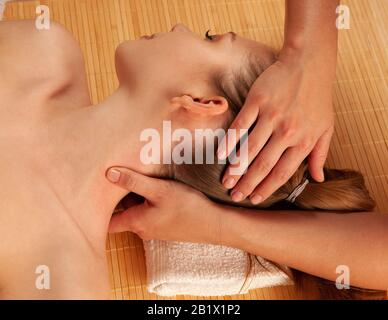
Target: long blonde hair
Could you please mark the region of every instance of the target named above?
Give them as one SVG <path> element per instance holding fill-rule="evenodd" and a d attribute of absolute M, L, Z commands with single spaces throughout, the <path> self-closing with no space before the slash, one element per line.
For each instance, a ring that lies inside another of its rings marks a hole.
<path fill-rule="evenodd" d="M 325 210 L 336 211 L 344 213 L 358 211 L 371 211 L 376 206 L 367 189 L 362 174 L 353 170 L 341 170 L 324 168 L 325 180 L 322 184 L 315 182 L 308 174 L 306 161 L 304 161 L 293 176 L 280 188 L 265 201 L 259 205 L 253 206 L 250 201 L 241 202 L 237 206 L 260 209 L 270 209 L 274 208 L 312 210 Z M 224 204 L 235 205 L 231 200 L 228 190 L 222 186 L 221 179 L 227 166 L 220 164 L 184 164 L 169 166 L 167 170 L 169 178 L 182 182 L 202 192 L 211 199 Z M 258 59 L 249 55 L 247 68 L 243 68 L 232 75 L 221 75 L 215 79 L 215 84 L 220 93 L 229 101 L 231 115 L 225 125 L 226 129 L 234 117 L 238 114 L 253 83 L 257 78 L 272 62 Z M 348 290 L 337 290 L 334 283 L 293 269 L 295 281 L 299 288 L 309 291 L 309 298 L 334 299 L 386 299 L 386 292 L 356 288 Z M 293 190 L 302 182 L 305 177 L 309 177 L 310 182 L 300 196 L 298 196 L 294 204 L 284 201 Z"/>

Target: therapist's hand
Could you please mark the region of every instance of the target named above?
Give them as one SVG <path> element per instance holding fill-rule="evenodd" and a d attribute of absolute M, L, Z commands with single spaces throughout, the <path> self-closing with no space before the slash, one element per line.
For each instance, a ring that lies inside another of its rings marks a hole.
<path fill-rule="evenodd" d="M 306 57 L 294 54 L 280 54 L 279 59 L 262 74 L 255 82 L 240 113 L 232 124 L 231 129 L 251 129 L 248 146 L 248 161 L 250 167 L 244 176 L 234 176 L 229 172 L 232 167 L 240 166 L 239 163 L 230 166 L 223 179 L 224 186 L 229 189 L 233 189 L 231 196 L 234 201 L 239 202 L 249 197 L 254 204 L 258 204 L 266 199 L 280 187 L 287 182 L 307 156 L 310 173 L 313 179 L 321 183 L 324 179 L 323 170 L 334 129 L 334 116 L 332 100 L 332 87 L 335 76 L 335 68 L 325 65 L 330 64 L 335 66 L 335 62 L 326 62 L 320 57 Z M 229 144 L 226 151 L 220 147 L 218 155 L 221 160 L 229 155 L 236 144 Z"/>
<path fill-rule="evenodd" d="M 109 181 L 126 190 L 137 194 L 145 198 L 144 203 L 134 205 L 128 208 L 124 212 L 113 215 L 110 224 L 110 232 L 115 233 L 119 232 L 130 231 L 135 233 L 145 240 L 155 239 L 162 240 L 178 241 L 200 243 L 218 243 L 219 239 L 219 222 L 220 224 L 218 205 L 212 202 L 201 193 L 180 183 L 152 178 L 140 174 L 125 168 L 118 167 L 109 169 L 106 175 Z"/>

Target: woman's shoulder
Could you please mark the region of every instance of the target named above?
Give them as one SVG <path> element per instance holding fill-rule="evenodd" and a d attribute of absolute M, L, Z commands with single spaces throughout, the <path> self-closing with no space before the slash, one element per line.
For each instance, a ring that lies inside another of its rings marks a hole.
<path fill-rule="evenodd" d="M 0 68 L 2 75 L 0 78 L 1 87 L 28 95 L 28 93 L 33 93 L 35 97 L 37 92 L 44 96 L 45 95 L 52 96 L 58 92 L 63 93 L 65 88 L 81 86 L 83 90 L 87 90 L 86 86 L 83 56 L 80 47 L 75 39 L 69 31 L 63 26 L 58 23 L 52 22 L 49 29 L 39 30 L 35 25 L 35 21 L 31 20 L 0 22 Z"/>

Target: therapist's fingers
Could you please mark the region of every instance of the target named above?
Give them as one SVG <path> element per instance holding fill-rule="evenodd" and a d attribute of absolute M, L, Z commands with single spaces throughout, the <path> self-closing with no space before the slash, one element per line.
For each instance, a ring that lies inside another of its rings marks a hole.
<path fill-rule="evenodd" d="M 109 233 L 115 233 L 128 232 L 126 231 L 137 233 L 139 232 L 139 223 L 141 216 L 141 209 L 145 205 L 137 205 L 126 210 L 122 212 L 114 214 L 110 220 L 109 229 Z"/>
<path fill-rule="evenodd" d="M 233 201 L 240 202 L 244 200 L 249 196 L 250 196 L 257 186 L 268 175 L 275 166 L 281 157 L 283 153 L 289 146 L 283 139 L 279 137 L 273 136 L 268 143 L 260 153 L 249 168 L 247 173 L 241 179 L 233 190 L 231 194 Z"/>
<path fill-rule="evenodd" d="M 159 179 L 149 177 L 138 173 L 126 168 L 118 167 L 113 167 L 107 170 L 106 176 L 109 181 L 113 183 L 130 192 L 133 192 L 141 196 L 150 201 L 155 201 L 159 200 L 163 192 L 166 188 L 165 184 L 169 183 Z"/>
<path fill-rule="evenodd" d="M 250 197 L 251 202 L 255 205 L 260 203 L 264 201 L 288 181 L 297 170 L 302 162 L 304 161 L 308 154 L 310 150 L 303 150 L 298 146 L 287 149 L 271 172 L 255 190 Z"/>
<path fill-rule="evenodd" d="M 231 139 L 228 132 L 220 144 L 217 151 L 217 157 L 221 160 L 227 159 L 230 154 L 234 149 L 239 141 L 239 137 L 237 135 L 241 133 L 242 130 L 249 130 L 252 125 L 258 120 L 259 110 L 257 102 L 253 98 L 248 95 L 246 102 L 242 109 L 232 123 L 228 131 L 233 130 L 235 131 L 237 139 Z"/>
<path fill-rule="evenodd" d="M 271 136 L 273 131 L 273 127 L 272 123 L 268 121 L 264 118 L 260 118 L 258 122 L 252 132 L 248 137 L 248 140 L 244 142 L 247 143 L 247 155 L 240 152 L 246 148 L 240 148 L 237 155 L 238 162 L 230 165 L 227 170 L 224 176 L 223 180 L 223 184 L 225 188 L 230 189 L 234 188 L 248 167 L 253 161 L 259 153 L 263 148 Z M 238 172 L 240 174 L 234 174 L 234 172 Z M 248 159 L 244 158 L 248 157 Z"/>
<path fill-rule="evenodd" d="M 324 182 L 324 170 L 323 170 L 328 154 L 332 137 L 334 133 L 334 126 L 332 126 L 321 136 L 310 155 L 309 156 L 308 163 L 309 167 L 309 171 L 313 179 L 319 182 Z"/>

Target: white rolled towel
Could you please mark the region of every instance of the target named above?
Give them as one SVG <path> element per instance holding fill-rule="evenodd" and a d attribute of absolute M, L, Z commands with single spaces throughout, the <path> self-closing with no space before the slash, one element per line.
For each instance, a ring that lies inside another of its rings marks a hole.
<path fill-rule="evenodd" d="M 147 271 L 148 291 L 163 296 L 187 295 L 200 296 L 218 296 L 244 294 L 253 289 L 278 286 L 293 285 L 290 275 L 290 270 L 286 267 L 276 265 L 262 258 L 251 255 L 241 250 L 218 245 L 171 242 L 152 240 L 143 242 L 145 251 Z"/>

